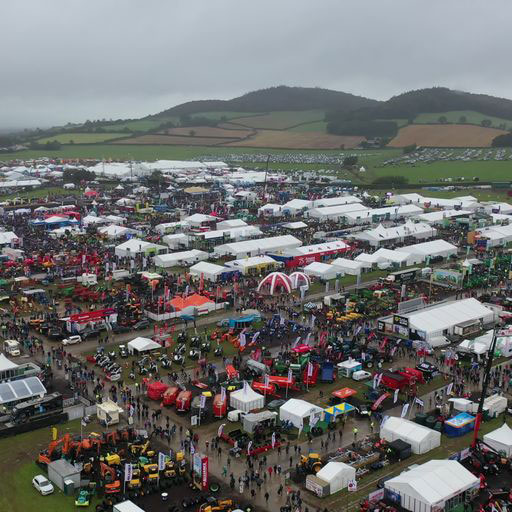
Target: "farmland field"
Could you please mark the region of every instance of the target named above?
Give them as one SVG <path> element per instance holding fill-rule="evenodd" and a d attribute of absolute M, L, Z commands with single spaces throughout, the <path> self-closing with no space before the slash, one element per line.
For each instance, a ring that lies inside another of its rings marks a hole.
<path fill-rule="evenodd" d="M 492 141 L 496 136 L 507 133 L 506 131 L 493 128 L 488 128 L 472 125 L 418 125 L 414 124 L 400 129 L 397 135 L 389 144 L 390 147 L 404 147 L 413 144 L 426 147 L 489 147 Z"/>
<path fill-rule="evenodd" d="M 442 116 L 446 117 L 449 123 L 459 123 L 461 116 L 466 117 L 466 123 L 468 124 L 481 125 L 481 121 L 485 119 L 492 120 L 492 127 L 498 127 L 500 124 L 505 123 L 509 129 L 512 125 L 512 120 L 509 120 L 493 116 L 489 116 L 473 111 L 449 111 L 451 112 L 439 113 L 427 113 L 419 114 L 414 120 L 414 124 L 435 123 L 439 123 L 438 119 Z"/>
<path fill-rule="evenodd" d="M 303 148 L 318 149 L 355 148 L 365 138 L 356 136 L 342 136 L 326 134 L 319 132 L 296 132 L 276 130 L 259 130 L 256 135 L 245 140 L 228 144 L 225 146 L 276 148 L 305 149 Z"/>
<path fill-rule="evenodd" d="M 118 131 L 127 128 L 131 131 L 138 132 L 144 132 L 155 129 L 163 123 L 169 121 L 178 122 L 178 117 L 167 117 L 169 118 L 153 119 L 143 119 L 110 124 L 102 127 L 108 131 Z"/>
<path fill-rule="evenodd" d="M 189 136 L 192 129 L 195 133 L 195 137 L 217 137 L 240 138 L 245 137 L 254 132 L 252 130 L 242 129 L 235 130 L 216 127 L 200 126 L 195 127 L 182 127 L 167 129 L 164 133 L 171 135 Z"/>
<path fill-rule="evenodd" d="M 77 144 L 90 144 L 99 143 L 122 137 L 126 137 L 127 133 L 65 133 L 43 138 L 38 140 L 37 142 L 43 144 L 50 141 L 57 141 L 62 144 L 70 144 L 70 140 Z"/>
<path fill-rule="evenodd" d="M 210 137 L 190 136 L 179 136 L 155 134 L 149 134 L 122 140 L 124 144 L 131 145 L 135 144 L 148 145 L 199 145 L 201 146 L 214 145 L 237 141 L 237 139 L 229 138 Z"/>
<path fill-rule="evenodd" d="M 191 115 L 192 118 L 196 117 L 200 117 L 215 120 L 221 120 L 224 118 L 229 119 L 227 120 L 233 119 L 233 120 L 241 117 L 256 116 L 262 115 L 259 113 L 244 112 L 224 111 L 215 111 L 211 112 L 203 112 L 195 113 Z"/>
<path fill-rule="evenodd" d="M 310 110 L 308 111 L 275 111 L 260 115 L 248 117 L 241 117 L 236 119 L 235 122 L 252 128 L 256 128 L 282 130 L 302 123 L 306 123 L 316 121 L 322 121 L 325 116 L 325 112 L 318 110 Z"/>
<path fill-rule="evenodd" d="M 289 128 L 289 131 L 298 132 L 319 132 L 326 133 L 327 122 L 323 121 L 315 121 L 308 123 L 302 124 Z"/>

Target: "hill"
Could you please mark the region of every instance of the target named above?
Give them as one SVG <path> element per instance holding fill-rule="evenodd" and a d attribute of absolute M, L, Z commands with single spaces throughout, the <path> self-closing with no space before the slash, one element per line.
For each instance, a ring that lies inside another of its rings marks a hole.
<path fill-rule="evenodd" d="M 378 101 L 342 92 L 319 88 L 276 86 L 251 92 L 229 100 L 211 100 L 193 101 L 181 104 L 148 117 L 151 118 L 166 118 L 174 116 L 192 115 L 204 112 L 215 112 L 219 111 L 249 113 L 257 113 L 273 111 L 331 110 L 335 109 L 346 113 L 354 110 L 378 105 Z"/>
<path fill-rule="evenodd" d="M 473 120 L 479 118 L 484 126 L 489 126 L 498 121 L 512 120 L 512 100 L 481 94 L 476 94 L 452 90 L 441 87 L 435 87 L 407 92 L 375 105 L 348 112 L 338 109 L 327 112 L 326 118 L 328 122 L 327 129 L 330 133 L 346 135 L 348 131 L 358 130 L 358 135 L 390 137 L 396 135 L 398 128 L 397 119 L 405 119 L 410 124 L 423 123 L 428 120 L 434 123 L 442 122 L 447 123 L 453 120 L 454 113 L 459 113 L 457 122 L 469 123 Z M 470 115 L 463 115 L 466 111 Z"/>

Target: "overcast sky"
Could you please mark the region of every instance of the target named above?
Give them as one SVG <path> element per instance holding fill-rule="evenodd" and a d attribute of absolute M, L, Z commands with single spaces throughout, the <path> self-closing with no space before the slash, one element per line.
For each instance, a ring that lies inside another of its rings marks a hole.
<path fill-rule="evenodd" d="M 0 40 L 0 128 L 47 126 L 90 119 L 140 117 L 192 99 L 228 99 L 248 91 L 275 85 L 320 86 L 383 100 L 407 90 L 437 85 L 512 98 L 512 69 L 509 58 L 512 4 L 509 0 L 229 0 L 17 0 L 2 2 Z"/>

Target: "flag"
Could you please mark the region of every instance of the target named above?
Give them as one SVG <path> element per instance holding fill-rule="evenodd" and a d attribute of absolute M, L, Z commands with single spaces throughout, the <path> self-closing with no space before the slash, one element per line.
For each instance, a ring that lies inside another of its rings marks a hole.
<path fill-rule="evenodd" d="M 313 365 L 310 361 L 308 364 L 307 371 L 307 376 L 310 377 L 313 375 Z"/>
<path fill-rule="evenodd" d="M 291 367 L 288 372 L 288 382 L 291 383 L 293 378 L 293 373 Z"/>
<path fill-rule="evenodd" d="M 453 387 L 453 382 L 452 382 L 447 386 L 446 390 L 446 394 L 449 395 L 452 393 Z"/>
<path fill-rule="evenodd" d="M 292 348 L 295 348 L 298 344 L 301 338 L 301 336 L 298 336 L 294 342 Z"/>
<path fill-rule="evenodd" d="M 133 468 L 132 464 L 128 463 L 125 464 L 124 477 L 124 481 L 127 482 L 132 480 L 133 476 Z"/>
<path fill-rule="evenodd" d="M 204 273 L 201 273 L 200 277 L 200 281 L 199 288 L 200 292 L 204 290 Z"/>
<path fill-rule="evenodd" d="M 105 420 L 107 424 L 111 423 L 113 420 L 113 419 L 107 412 L 106 414 L 106 420 Z"/>
<path fill-rule="evenodd" d="M 190 454 L 193 455 L 194 455 L 195 451 L 195 447 L 193 442 L 191 442 L 190 445 Z"/>
<path fill-rule="evenodd" d="M 404 418 L 407 414 L 409 408 L 409 404 L 407 403 L 403 406 L 401 414 L 401 418 Z"/>
<path fill-rule="evenodd" d="M 397 388 L 394 393 L 394 402 L 395 404 L 398 400 L 398 395 L 399 391 Z"/>
<path fill-rule="evenodd" d="M 224 386 L 222 386 L 221 389 L 221 400 L 223 403 L 226 399 L 226 390 Z"/>
<path fill-rule="evenodd" d="M 276 443 L 276 437 L 275 432 L 272 433 L 271 444 L 272 448 L 274 448 Z"/>
<path fill-rule="evenodd" d="M 415 399 L 415 403 L 419 405 L 421 407 L 425 406 L 424 405 L 424 401 L 417 397 Z"/>
<path fill-rule="evenodd" d="M 255 343 L 257 339 L 260 334 L 260 331 L 257 331 L 253 336 L 251 342 L 251 343 Z"/>
<path fill-rule="evenodd" d="M 248 443 L 247 450 L 247 454 L 250 455 L 250 453 L 253 443 L 253 441 L 251 441 Z"/>
<path fill-rule="evenodd" d="M 239 345 L 240 347 L 244 347 L 246 344 L 246 337 L 245 333 L 241 333 L 239 336 Z"/>
<path fill-rule="evenodd" d="M 158 470 L 161 471 L 165 469 L 166 457 L 166 456 L 163 452 L 159 452 L 158 457 Z"/>
<path fill-rule="evenodd" d="M 269 386 L 270 381 L 269 380 L 269 375 L 267 374 L 265 374 L 264 381 L 265 386 Z"/>
<path fill-rule="evenodd" d="M 224 428 L 226 424 L 221 424 L 218 429 L 217 436 L 220 437 L 222 436 Z"/>
<path fill-rule="evenodd" d="M 206 404 L 206 396 L 202 395 L 201 394 L 200 401 L 200 408 L 203 409 L 204 409 L 204 408 Z"/>

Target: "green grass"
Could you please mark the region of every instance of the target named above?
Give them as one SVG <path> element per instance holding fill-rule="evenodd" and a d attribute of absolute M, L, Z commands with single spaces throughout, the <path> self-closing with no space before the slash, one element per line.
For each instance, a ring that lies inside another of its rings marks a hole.
<path fill-rule="evenodd" d="M 165 117 L 167 118 L 155 119 L 145 119 L 115 123 L 108 125 L 103 126 L 104 129 L 108 131 L 119 131 L 127 128 L 131 131 L 138 132 L 146 132 L 155 129 L 163 123 L 169 121 L 171 121 L 175 123 L 179 121 L 177 117 Z"/>
<path fill-rule="evenodd" d="M 323 121 L 325 117 L 325 112 L 320 110 L 308 110 L 304 111 L 274 111 L 247 118 L 240 118 L 235 122 L 251 127 L 259 129 L 286 129 L 300 124 L 317 121 Z"/>
<path fill-rule="evenodd" d="M 326 133 L 327 122 L 323 121 L 314 121 L 312 122 L 298 125 L 290 128 L 289 131 L 298 132 L 306 132 L 313 131 Z"/>
<path fill-rule="evenodd" d="M 397 125 L 398 128 L 400 128 L 408 125 L 409 123 L 408 119 L 402 118 L 395 118 L 393 119 L 378 119 L 378 121 L 394 121 Z"/>
<path fill-rule="evenodd" d="M 37 512 L 41 511 L 64 512 L 75 509 L 74 498 L 65 496 L 57 487 L 54 494 L 42 497 L 32 486 L 31 481 L 35 475 L 45 473 L 34 462 L 39 452 L 46 447 L 51 440 L 49 427 L 12 437 L 5 438 L 0 440 L 0 452 L 2 456 L 2 464 L 0 468 L 0 510 L 7 512 Z M 80 431 L 80 422 L 76 420 L 62 425 L 57 425 L 59 438 L 66 432 L 75 433 Z M 90 424 L 83 430 L 92 431 L 98 426 Z M 93 510 L 95 503 L 91 501 L 89 508 Z"/>
<path fill-rule="evenodd" d="M 509 120 L 497 117 L 485 115 L 474 111 L 449 111 L 451 112 L 439 113 L 423 113 L 418 115 L 414 120 L 414 124 L 423 124 L 438 123 L 439 117 L 444 116 L 446 117 L 449 123 L 459 123 L 460 116 L 465 116 L 467 120 L 465 124 L 470 124 L 481 125 L 481 120 L 488 119 L 492 121 L 492 127 L 498 127 L 501 123 L 506 123 L 506 129 L 510 129 L 512 126 L 512 120 Z"/>
<path fill-rule="evenodd" d="M 191 115 L 192 118 L 196 117 L 200 117 L 215 120 L 222 120 L 223 117 L 227 121 L 231 120 L 235 120 L 236 118 L 252 116 L 257 116 L 264 115 L 261 113 L 246 112 L 224 111 L 215 111 L 211 112 L 204 112 L 196 113 Z"/>
<path fill-rule="evenodd" d="M 17 192 L 9 194 L 0 195 L 0 201 L 5 201 L 10 199 L 21 198 L 26 200 L 33 199 L 45 198 L 48 196 L 52 196 L 61 195 L 68 196 L 80 195 L 82 191 L 76 190 L 66 190 L 60 187 L 51 187 L 22 192 Z"/>
<path fill-rule="evenodd" d="M 125 133 L 112 133 L 64 133 L 40 139 L 36 142 L 43 144 L 55 140 L 62 144 L 69 144 L 73 142 L 75 144 L 92 144 L 99 143 L 122 137 L 126 137 L 130 135 Z"/>

